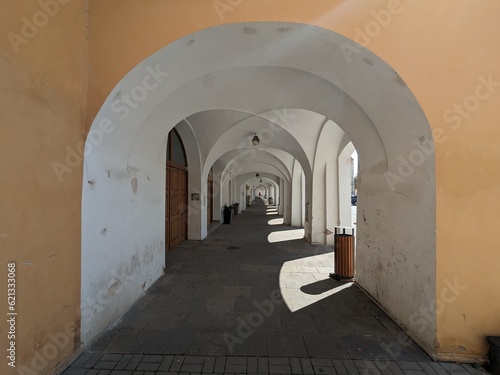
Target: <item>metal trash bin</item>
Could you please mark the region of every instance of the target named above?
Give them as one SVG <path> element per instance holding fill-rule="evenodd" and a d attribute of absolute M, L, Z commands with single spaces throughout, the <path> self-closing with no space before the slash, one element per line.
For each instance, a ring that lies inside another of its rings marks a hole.
<path fill-rule="evenodd" d="M 334 273 L 329 276 L 338 280 L 350 281 L 354 278 L 355 266 L 354 248 L 355 242 L 354 228 L 351 228 L 351 234 L 346 234 L 346 228 L 335 228 L 335 236 L 334 241 L 335 250 L 334 263 Z"/>

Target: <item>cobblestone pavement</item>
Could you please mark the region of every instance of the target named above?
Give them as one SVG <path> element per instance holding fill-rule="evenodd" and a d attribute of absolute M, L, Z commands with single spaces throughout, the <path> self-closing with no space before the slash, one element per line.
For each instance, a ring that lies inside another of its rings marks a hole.
<path fill-rule="evenodd" d="M 475 365 L 424 361 L 379 361 L 340 359 L 312 358 L 260 357 L 215 357 L 172 355 L 117 354 L 97 352 L 85 352 L 76 360 L 70 368 L 66 369 L 63 375 L 158 375 L 181 374 L 292 374 L 325 375 L 329 374 L 348 375 L 373 375 L 380 374 L 403 375 L 440 375 L 451 374 L 455 375 L 488 374 L 481 366 Z"/>
<path fill-rule="evenodd" d="M 167 254 L 165 274 L 136 302 L 128 312 L 103 334 L 65 371 L 63 375 L 83 375 L 222 374 L 409 374 L 485 374 L 481 366 L 434 362 L 406 334 L 353 283 L 340 283 L 328 277 L 333 270 L 333 248 L 311 245 L 301 239 L 304 230 L 282 225 L 282 220 L 274 207 L 260 203 L 253 206 L 242 214 L 234 216 L 230 225 L 221 225 L 203 241 L 187 241 Z"/>

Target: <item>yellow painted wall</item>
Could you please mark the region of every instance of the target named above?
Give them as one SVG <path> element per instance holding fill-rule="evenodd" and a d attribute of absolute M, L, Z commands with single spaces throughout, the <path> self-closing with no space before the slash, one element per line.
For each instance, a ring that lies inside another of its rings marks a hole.
<path fill-rule="evenodd" d="M 37 1 L 2 0 L 0 4 L 0 182 L 1 189 L 0 210 L 0 261 L 2 321 L 0 330 L 2 334 L 2 355 L 0 374 L 44 374 L 73 352 L 79 344 L 80 248 L 82 164 L 76 161 L 60 181 L 53 170 L 52 163 L 58 161 L 64 165 L 68 147 L 75 148 L 84 136 L 88 57 L 86 28 L 87 24 L 86 0 L 61 0 L 43 9 Z M 7 310 L 6 282 L 7 264 L 10 260 L 16 262 L 16 368 L 8 367 L 5 361 L 7 324 L 3 319 Z"/>
<path fill-rule="evenodd" d="M 355 39 L 360 29 L 375 25 L 372 11 L 393 10 L 391 20 L 368 40 L 367 47 L 384 59 L 402 76 L 421 104 L 437 136 L 437 305 L 447 313 L 438 315 L 437 352 L 449 359 L 449 354 L 478 357 L 486 353 L 485 334 L 500 334 L 497 270 L 500 260 L 496 236 L 500 209 L 500 159 L 498 113 L 500 106 L 500 85 L 491 87 L 491 93 L 480 89 L 477 109 L 446 122 L 443 114 L 475 93 L 483 77 L 500 83 L 500 50 L 498 46 L 500 2 L 488 0 L 347 0 L 167 0 L 90 0 L 90 38 L 88 52 L 86 0 L 59 0 L 59 9 L 46 17 L 48 22 L 20 44 L 18 53 L 7 36 L 11 32 L 22 36 L 23 16 L 30 20 L 37 14 L 40 26 L 45 22 L 38 3 L 5 0 L 0 3 L 0 136 L 0 183 L 2 190 L 0 223 L 1 277 L 5 280 L 7 261 L 17 261 L 18 322 L 17 341 L 17 364 L 32 368 L 38 366 L 42 375 L 73 351 L 79 340 L 63 333 L 77 321 L 80 290 L 80 214 L 82 166 L 80 160 L 66 160 L 69 148 L 75 150 L 109 92 L 130 69 L 152 53 L 187 34 L 224 23 L 259 21 L 286 21 L 318 25 Z M 459 295 L 450 294 L 447 282 L 455 279 L 467 289 L 458 291 Z M 53 168 L 53 161 L 68 167 L 58 180 Z M 68 342 L 51 352 L 55 340 L 64 336 Z"/>
<path fill-rule="evenodd" d="M 363 44 L 389 63 L 405 80 L 421 105 L 436 136 L 437 146 L 437 300 L 438 312 L 436 350 L 440 358 L 481 358 L 486 352 L 485 334 L 500 334 L 500 301 L 498 297 L 496 272 L 500 259 L 496 237 L 500 207 L 500 149 L 497 145 L 500 134 L 497 117 L 500 106 L 500 85 L 490 88 L 490 92 L 480 89 L 481 100 L 468 99 L 469 108 L 475 110 L 456 115 L 446 111 L 453 110 L 454 103 L 462 103 L 469 95 L 473 95 L 482 78 L 500 82 L 500 49 L 498 45 L 500 2 L 484 0 L 369 0 L 179 0 L 138 2 L 133 0 L 90 0 L 90 68 L 87 128 L 108 94 L 121 78 L 140 61 L 182 36 L 210 27 L 226 23 L 261 21 L 281 21 L 311 24 L 335 31 Z M 436 306 L 423 306 L 418 319 L 425 319 L 426 310 Z M 446 282 L 455 283 L 461 286 L 454 293 Z M 360 29 L 368 36 L 361 37 Z"/>

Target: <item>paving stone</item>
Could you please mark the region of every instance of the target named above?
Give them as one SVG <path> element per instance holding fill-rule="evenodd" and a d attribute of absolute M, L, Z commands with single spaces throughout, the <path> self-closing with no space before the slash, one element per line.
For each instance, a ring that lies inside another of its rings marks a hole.
<path fill-rule="evenodd" d="M 269 358 L 269 365 L 289 365 L 289 358 L 279 357 L 277 358 Z"/>
<path fill-rule="evenodd" d="M 270 364 L 269 367 L 269 373 L 272 374 L 291 374 L 291 369 L 289 365 L 276 365 Z"/>
<path fill-rule="evenodd" d="M 245 374 L 247 369 L 246 368 L 246 364 L 226 364 L 225 372 L 227 373 L 240 374 Z"/>
<path fill-rule="evenodd" d="M 351 360 L 343 360 L 343 363 L 349 375 L 359 375 L 359 373 L 353 361 Z"/>
<path fill-rule="evenodd" d="M 333 365 L 330 359 L 320 358 L 312 358 L 311 361 L 312 365 L 320 367 L 320 366 L 325 367 L 333 367 Z"/>
<path fill-rule="evenodd" d="M 478 364 L 475 364 L 471 365 L 473 368 L 481 374 L 489 374 L 489 372 L 482 366 Z"/>
<path fill-rule="evenodd" d="M 311 363 L 311 360 L 307 358 L 300 358 L 300 361 L 302 369 L 303 374 L 309 375 L 314 374 L 314 370 Z"/>
<path fill-rule="evenodd" d="M 202 373 L 212 373 L 214 370 L 215 362 L 215 358 L 213 357 L 207 357 L 205 360 L 204 365 L 202 371 Z"/>
<path fill-rule="evenodd" d="M 84 352 L 72 363 L 72 367 L 83 367 L 84 364 L 92 357 L 93 353 L 89 352 Z"/>
<path fill-rule="evenodd" d="M 226 359 L 225 357 L 217 357 L 215 361 L 214 369 L 214 373 L 218 373 L 220 374 L 224 373 L 225 369 L 225 365 Z"/>
<path fill-rule="evenodd" d="M 347 369 L 346 369 L 344 364 L 342 360 L 338 359 L 332 359 L 332 363 L 338 375 L 348 375 Z"/>
<path fill-rule="evenodd" d="M 92 368 L 99 360 L 102 356 L 102 353 L 100 352 L 95 352 L 97 353 L 93 353 L 91 356 L 81 367 L 86 368 Z"/>
<path fill-rule="evenodd" d="M 353 360 L 354 363 L 356 367 L 360 373 L 366 375 L 370 374 L 373 375 L 377 375 L 381 374 L 381 372 L 374 361 L 362 360 Z"/>
<path fill-rule="evenodd" d="M 227 357 L 226 361 L 226 365 L 246 365 L 247 363 L 247 358 L 245 357 Z"/>
<path fill-rule="evenodd" d="M 265 358 L 259 357 L 258 360 L 258 373 L 262 374 L 266 374 L 269 372 L 268 359 L 269 358 Z"/>
<path fill-rule="evenodd" d="M 114 371 L 115 370 L 125 370 L 126 367 L 132 358 L 134 356 L 130 354 L 124 354 L 120 360 L 115 367 Z"/>
<path fill-rule="evenodd" d="M 408 362 L 404 361 L 400 362 L 398 360 L 397 364 L 400 369 L 405 370 L 421 370 L 421 369 L 420 365 L 416 362 Z"/>
<path fill-rule="evenodd" d="M 165 355 L 158 369 L 159 371 L 163 371 L 165 372 L 169 371 L 174 359 L 174 356 L 170 355 L 167 355 L 166 357 Z"/>
<path fill-rule="evenodd" d="M 314 366 L 314 373 L 318 375 L 336 374 L 336 372 L 333 366 L 328 367 L 322 366 Z"/>
<path fill-rule="evenodd" d="M 201 373 L 204 365 L 200 364 L 184 363 L 181 368 L 181 372 L 197 373 Z"/>
<path fill-rule="evenodd" d="M 92 367 L 95 369 L 105 369 L 110 370 L 114 369 L 117 364 L 117 362 L 109 362 L 99 361 Z"/>
<path fill-rule="evenodd" d="M 184 356 L 175 356 L 171 366 L 170 371 L 179 372 L 183 364 Z"/>
<path fill-rule="evenodd" d="M 459 364 L 456 363 L 440 362 L 439 363 L 446 371 L 451 372 L 464 372 L 464 371 L 463 367 Z"/>
<path fill-rule="evenodd" d="M 386 362 L 388 367 L 394 375 L 404 375 L 403 371 L 397 366 L 397 363 L 393 362 Z"/>
<path fill-rule="evenodd" d="M 430 365 L 434 371 L 435 370 L 439 375 L 448 375 L 448 373 L 439 363 L 435 362 L 431 363 L 429 363 L 429 367 Z"/>
<path fill-rule="evenodd" d="M 141 362 L 136 369 L 138 371 L 157 371 L 160 365 L 159 363 L 143 363 Z"/>
<path fill-rule="evenodd" d="M 130 361 L 125 368 L 127 370 L 135 370 L 140 363 L 142 359 L 143 355 L 134 355 Z"/>
<path fill-rule="evenodd" d="M 144 356 L 141 361 L 141 362 L 146 363 L 161 363 L 164 357 L 165 356 L 159 355 L 144 355 Z"/>
<path fill-rule="evenodd" d="M 118 362 L 122 359 L 123 355 L 121 354 L 104 353 L 102 357 L 101 356 L 100 361 L 109 362 Z"/>
<path fill-rule="evenodd" d="M 71 368 L 71 367 L 64 370 L 64 372 L 60 375 L 86 375 L 86 374 L 88 371 L 88 369 L 84 368 L 75 368 L 77 367 Z"/>
<path fill-rule="evenodd" d="M 290 367 L 293 375 L 294 374 L 303 374 L 302 369 L 299 358 L 290 358 Z"/>
<path fill-rule="evenodd" d="M 114 370 L 112 371 L 111 371 L 110 375 L 132 375 L 133 373 L 133 371 L 131 370 Z"/>
<path fill-rule="evenodd" d="M 256 357 L 250 357 L 248 358 L 247 359 L 247 373 L 257 373 L 258 371 L 258 361 Z"/>
<path fill-rule="evenodd" d="M 439 375 L 430 365 L 429 363 L 423 362 L 418 362 L 419 365 L 424 371 L 427 375 Z"/>
<path fill-rule="evenodd" d="M 424 370 L 417 370 L 411 369 L 409 370 L 403 370 L 403 373 L 406 375 L 426 375 Z"/>

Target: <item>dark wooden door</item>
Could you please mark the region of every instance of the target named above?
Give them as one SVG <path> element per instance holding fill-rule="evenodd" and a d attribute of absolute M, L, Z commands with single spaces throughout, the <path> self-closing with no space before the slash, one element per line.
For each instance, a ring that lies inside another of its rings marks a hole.
<path fill-rule="evenodd" d="M 166 246 L 167 250 L 186 240 L 187 236 L 187 191 L 188 187 L 187 180 L 187 171 L 176 168 L 171 166 L 167 166 L 166 217 L 165 221 L 166 225 L 165 231 L 166 233 Z"/>

